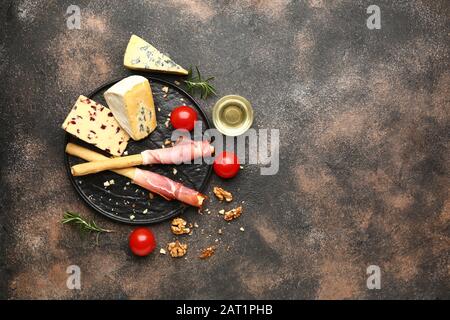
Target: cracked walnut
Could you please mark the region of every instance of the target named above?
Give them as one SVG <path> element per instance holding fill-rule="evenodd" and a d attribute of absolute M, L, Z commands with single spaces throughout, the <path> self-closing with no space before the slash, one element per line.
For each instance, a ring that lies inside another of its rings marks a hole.
<path fill-rule="evenodd" d="M 215 252 L 215 248 L 214 246 L 210 246 L 202 250 L 202 251 L 199 257 L 201 259 L 205 259 L 211 257 Z"/>
<path fill-rule="evenodd" d="M 180 218 L 176 218 L 172 220 L 171 225 L 171 231 L 176 235 L 189 234 L 191 230 L 191 229 L 186 227 L 187 222 L 184 219 Z"/>
<path fill-rule="evenodd" d="M 240 206 L 236 208 L 231 210 L 224 213 L 224 218 L 226 221 L 230 221 L 237 218 L 241 215 L 242 211 L 242 206 Z"/>
<path fill-rule="evenodd" d="M 187 244 L 182 244 L 177 240 L 174 242 L 172 242 L 168 244 L 168 250 L 171 257 L 181 257 L 185 255 L 187 251 Z"/>
<path fill-rule="evenodd" d="M 233 199 L 233 197 L 231 193 L 227 191 L 222 188 L 218 187 L 214 187 L 213 190 L 213 192 L 217 198 L 221 201 L 225 200 L 227 202 L 231 202 Z"/>

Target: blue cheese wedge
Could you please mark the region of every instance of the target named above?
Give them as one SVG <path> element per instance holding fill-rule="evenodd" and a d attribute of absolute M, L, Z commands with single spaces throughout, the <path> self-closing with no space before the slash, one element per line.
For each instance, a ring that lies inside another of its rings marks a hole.
<path fill-rule="evenodd" d="M 122 155 L 130 138 L 129 136 L 119 125 L 110 109 L 86 97 L 81 95 L 77 101 L 62 125 L 63 129 L 74 136 L 103 150 L 114 156 L 118 156 Z"/>
<path fill-rule="evenodd" d="M 105 99 L 114 116 L 120 125 L 130 136 L 134 140 L 140 140 L 148 136 L 156 127 L 156 119 L 155 108 L 151 88 L 149 82 L 145 77 L 135 75 L 126 78 L 120 81 L 107 90 L 104 94 Z"/>
<path fill-rule="evenodd" d="M 183 75 L 188 75 L 188 71 L 183 68 L 143 39 L 135 35 L 132 35 L 127 46 L 124 58 L 124 67 L 135 70 L 154 71 Z"/>

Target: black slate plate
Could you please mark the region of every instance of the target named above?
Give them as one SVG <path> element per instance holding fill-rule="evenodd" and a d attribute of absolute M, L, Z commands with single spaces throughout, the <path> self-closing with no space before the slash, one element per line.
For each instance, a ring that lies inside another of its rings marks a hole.
<path fill-rule="evenodd" d="M 76 164 L 84 162 L 84 160 L 65 154 L 65 163 L 69 177 L 75 189 L 91 208 L 104 215 L 114 220 L 130 224 L 150 224 L 165 220 L 182 213 L 188 206 L 176 200 L 168 201 L 157 195 L 150 199 L 148 191 L 134 184 L 127 178 L 109 171 L 101 172 L 96 174 L 78 177 L 73 177 L 70 172 L 70 167 Z M 130 140 L 126 150 L 131 155 L 150 149 L 160 148 L 166 139 L 170 139 L 173 129 L 170 125 L 166 128 L 165 123 L 171 111 L 179 105 L 187 105 L 193 107 L 198 112 L 198 120 L 203 122 L 202 131 L 207 130 L 210 126 L 209 120 L 196 101 L 182 89 L 175 85 L 158 78 L 146 76 L 150 82 L 154 98 L 157 117 L 157 128 L 146 138 L 140 141 Z M 203 192 L 205 188 L 212 170 L 211 165 L 201 164 L 162 165 L 144 166 L 140 168 L 155 172 L 168 177 L 198 191 Z M 103 93 L 122 78 L 103 85 L 87 96 L 100 104 L 107 106 Z M 105 152 L 66 133 L 66 143 L 72 142 L 108 156 Z M 163 86 L 169 87 L 168 96 L 164 98 Z M 104 187 L 104 182 L 114 180 L 114 184 L 108 187 Z M 131 215 L 135 216 L 135 220 L 130 220 Z M 173 174 L 173 168 L 176 168 L 177 173 Z"/>

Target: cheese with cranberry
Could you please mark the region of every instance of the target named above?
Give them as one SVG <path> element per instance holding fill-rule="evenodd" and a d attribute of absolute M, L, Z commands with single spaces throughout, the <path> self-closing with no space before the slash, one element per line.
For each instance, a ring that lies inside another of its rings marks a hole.
<path fill-rule="evenodd" d="M 119 125 L 110 109 L 86 97 L 81 95 L 77 101 L 62 125 L 63 129 L 74 136 L 103 150 L 115 156 L 121 156 L 126 148 L 130 137 Z"/>

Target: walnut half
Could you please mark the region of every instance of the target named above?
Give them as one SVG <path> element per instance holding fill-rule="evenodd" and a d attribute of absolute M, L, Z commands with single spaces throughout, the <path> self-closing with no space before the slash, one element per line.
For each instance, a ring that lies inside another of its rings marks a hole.
<path fill-rule="evenodd" d="M 233 199 L 233 197 L 231 193 L 219 187 L 214 187 L 213 190 L 214 193 L 217 198 L 221 201 L 225 200 L 227 202 L 231 202 Z"/>
<path fill-rule="evenodd" d="M 215 248 L 214 246 L 210 246 L 202 250 L 202 251 L 199 257 L 201 259 L 205 259 L 211 257 L 215 252 Z"/>
<path fill-rule="evenodd" d="M 192 230 L 189 230 L 191 229 L 186 227 L 187 222 L 184 219 L 180 218 L 176 218 L 172 220 L 171 227 L 171 231 L 176 235 L 188 234 Z"/>
<path fill-rule="evenodd" d="M 242 206 L 240 206 L 236 208 L 231 210 L 224 213 L 224 218 L 226 221 L 230 221 L 237 218 L 241 215 L 242 211 Z"/>
<path fill-rule="evenodd" d="M 168 244 L 168 250 L 171 257 L 181 257 L 185 255 L 187 251 L 187 244 L 182 244 L 177 240 L 174 242 L 172 242 Z"/>

